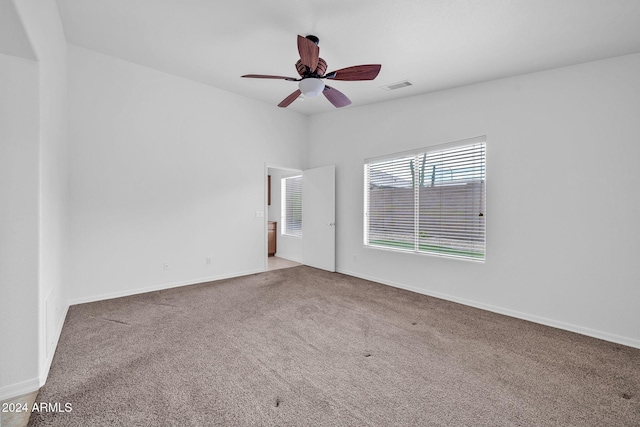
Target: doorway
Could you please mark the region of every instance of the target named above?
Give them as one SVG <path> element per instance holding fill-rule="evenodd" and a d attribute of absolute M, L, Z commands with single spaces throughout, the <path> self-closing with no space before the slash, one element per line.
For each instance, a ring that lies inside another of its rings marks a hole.
<path fill-rule="evenodd" d="M 266 204 L 265 239 L 265 270 L 280 268 L 302 264 L 332 272 L 335 270 L 335 165 L 330 165 L 301 171 L 301 170 L 265 164 L 265 199 Z M 268 261 L 272 258 L 279 258 L 295 263 Z"/>
<path fill-rule="evenodd" d="M 302 175 L 302 170 L 278 166 L 267 165 L 266 171 L 267 177 L 266 181 L 267 187 L 266 191 L 267 197 L 266 217 L 267 225 L 266 237 L 267 243 L 265 266 L 265 270 L 269 271 L 302 265 L 303 259 L 303 240 L 302 236 L 289 235 L 283 232 L 283 214 L 282 205 L 283 201 L 282 186 L 282 180 L 288 178 Z"/>

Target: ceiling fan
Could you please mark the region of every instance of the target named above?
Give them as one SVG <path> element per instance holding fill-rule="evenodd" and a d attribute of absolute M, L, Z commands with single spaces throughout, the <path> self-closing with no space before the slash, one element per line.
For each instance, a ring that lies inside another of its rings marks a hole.
<path fill-rule="evenodd" d="M 302 94 L 306 97 L 314 97 L 322 93 L 337 109 L 351 104 L 351 100 L 341 92 L 325 84 L 323 79 L 350 81 L 372 80 L 376 78 L 381 68 L 381 64 L 373 64 L 353 66 L 326 73 L 327 67 L 325 60 L 319 57 L 319 39 L 311 34 L 305 37 L 298 35 L 297 41 L 300 58 L 295 65 L 300 78 L 282 76 L 251 74 L 240 76 L 246 78 L 279 79 L 299 82 L 299 89 L 293 92 L 277 105 L 281 107 L 287 107 Z"/>

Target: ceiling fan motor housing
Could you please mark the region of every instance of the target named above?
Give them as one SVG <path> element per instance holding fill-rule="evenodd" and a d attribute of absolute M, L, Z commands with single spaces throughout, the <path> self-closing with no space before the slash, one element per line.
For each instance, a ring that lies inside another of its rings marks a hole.
<path fill-rule="evenodd" d="M 305 38 L 309 39 L 317 45 L 319 45 L 319 38 L 317 36 L 313 35 L 307 35 Z"/>
<path fill-rule="evenodd" d="M 298 73 L 302 78 L 311 77 L 320 77 L 324 75 L 327 69 L 327 64 L 325 60 L 321 58 L 318 58 L 318 64 L 315 73 L 310 73 L 309 69 L 303 64 L 301 60 L 296 61 L 296 69 Z"/>

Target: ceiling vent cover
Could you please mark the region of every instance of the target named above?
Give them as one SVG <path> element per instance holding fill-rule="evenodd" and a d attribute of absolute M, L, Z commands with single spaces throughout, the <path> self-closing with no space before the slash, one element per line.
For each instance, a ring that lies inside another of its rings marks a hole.
<path fill-rule="evenodd" d="M 410 81 L 406 80 L 400 82 L 394 83 L 384 86 L 380 87 L 384 90 L 389 91 L 411 86 L 413 85 Z"/>

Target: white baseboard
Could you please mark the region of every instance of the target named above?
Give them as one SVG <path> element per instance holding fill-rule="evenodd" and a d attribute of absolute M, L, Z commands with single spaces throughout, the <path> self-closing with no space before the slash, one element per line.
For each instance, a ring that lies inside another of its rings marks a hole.
<path fill-rule="evenodd" d="M 422 289 L 396 282 L 378 278 L 339 268 L 337 272 L 355 277 L 441 299 L 446 300 L 532 322 L 569 331 L 596 338 L 640 349 L 640 340 L 622 336 L 533 315 L 449 295 Z M 260 273 L 263 269 L 258 269 L 239 273 L 195 279 L 112 293 L 74 299 L 65 308 L 64 313 L 56 329 L 56 339 L 50 356 L 45 361 L 38 377 L 0 388 L 0 401 L 10 399 L 34 392 L 44 385 L 46 381 L 69 307 L 71 305 L 116 298 L 201 283 Z"/>
<path fill-rule="evenodd" d="M 453 302 L 520 319 L 560 329 L 623 345 L 640 349 L 640 340 L 609 333 L 542 317 L 474 301 L 445 294 L 430 291 L 399 283 L 370 276 L 343 269 L 337 269 L 338 272 L 344 274 L 417 293 Z"/>
<path fill-rule="evenodd" d="M 67 305 L 64 310 L 63 315 L 56 326 L 55 337 L 50 354 L 42 363 L 38 377 L 14 384 L 3 387 L 0 391 L 0 401 L 11 399 L 36 391 L 45 384 L 59 340 L 66 317 L 68 311 L 69 305 Z"/>
<path fill-rule="evenodd" d="M 64 309 L 63 315 L 61 317 L 56 327 L 55 336 L 55 340 L 53 344 L 49 355 L 44 362 L 41 368 L 39 378 L 39 386 L 42 387 L 46 382 L 51 365 L 62 331 L 69 307 L 69 304 L 67 304 Z"/>
<path fill-rule="evenodd" d="M 21 383 L 11 384 L 0 388 L 0 401 L 8 400 L 28 394 L 32 393 L 40 388 L 40 379 L 36 377 L 31 379 L 20 382 Z"/>
<path fill-rule="evenodd" d="M 229 274 L 192 279 L 184 281 L 161 284 L 151 286 L 142 288 L 132 289 L 110 293 L 90 296 L 71 299 L 68 305 L 73 305 L 99 301 L 123 297 L 156 291 L 208 282 L 244 276 L 264 272 L 263 268 L 246 271 L 233 273 Z"/>
<path fill-rule="evenodd" d="M 11 399 L 27 394 L 29 394 L 40 389 L 45 384 L 58 343 L 69 307 L 67 304 L 62 315 L 56 327 L 55 334 L 55 339 L 52 345 L 52 349 L 49 356 L 42 363 L 39 372 L 39 376 L 22 382 L 5 386 L 0 389 L 0 401 Z"/>

